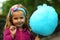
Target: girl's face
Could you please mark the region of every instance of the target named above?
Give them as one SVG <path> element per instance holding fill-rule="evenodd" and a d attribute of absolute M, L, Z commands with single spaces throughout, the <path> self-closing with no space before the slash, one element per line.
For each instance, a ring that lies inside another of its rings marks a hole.
<path fill-rule="evenodd" d="M 25 17 L 23 12 L 21 11 L 15 11 L 17 12 L 13 12 L 12 15 L 12 19 L 13 25 L 15 25 L 17 27 L 22 27 L 22 26 L 25 22 Z"/>

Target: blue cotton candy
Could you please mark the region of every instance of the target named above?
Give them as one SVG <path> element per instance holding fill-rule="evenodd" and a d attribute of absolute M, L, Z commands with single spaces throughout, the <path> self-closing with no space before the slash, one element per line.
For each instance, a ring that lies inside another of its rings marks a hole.
<path fill-rule="evenodd" d="M 58 17 L 57 13 L 53 7 L 49 6 L 48 6 L 45 4 L 37 6 L 37 10 L 33 12 L 32 16 L 30 18 L 29 23 L 32 30 L 34 32 L 41 35 L 46 36 L 51 35 L 55 30 L 58 24 Z"/>

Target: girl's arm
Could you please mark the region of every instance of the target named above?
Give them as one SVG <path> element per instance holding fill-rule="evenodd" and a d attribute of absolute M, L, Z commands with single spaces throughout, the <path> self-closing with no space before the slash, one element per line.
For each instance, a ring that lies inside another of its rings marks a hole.
<path fill-rule="evenodd" d="M 3 36 L 3 40 L 13 40 L 13 39 L 10 32 L 9 28 L 8 28 L 4 31 Z"/>
<path fill-rule="evenodd" d="M 37 35 L 35 38 L 35 40 L 40 40 L 39 36 Z"/>

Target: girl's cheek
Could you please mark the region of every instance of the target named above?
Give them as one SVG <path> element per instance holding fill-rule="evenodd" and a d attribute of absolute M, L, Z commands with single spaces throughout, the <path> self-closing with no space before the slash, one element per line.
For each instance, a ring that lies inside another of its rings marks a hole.
<path fill-rule="evenodd" d="M 13 21 L 13 24 L 17 24 L 17 21 Z"/>
<path fill-rule="evenodd" d="M 25 19 L 24 19 L 21 21 L 25 23 Z"/>

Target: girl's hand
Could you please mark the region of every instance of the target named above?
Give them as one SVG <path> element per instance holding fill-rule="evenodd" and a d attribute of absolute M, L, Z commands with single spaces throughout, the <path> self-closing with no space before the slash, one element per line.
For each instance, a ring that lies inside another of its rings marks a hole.
<path fill-rule="evenodd" d="M 12 36 L 14 38 L 16 31 L 16 27 L 14 26 L 10 26 L 11 37 Z"/>
<path fill-rule="evenodd" d="M 35 40 L 40 40 L 39 36 L 37 35 L 35 38 Z"/>

